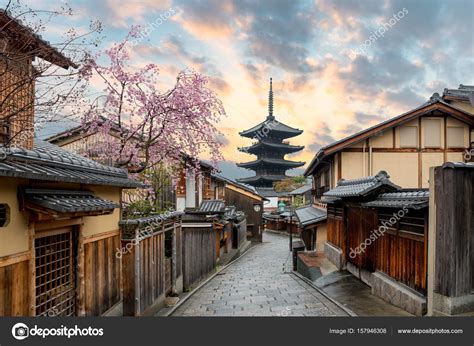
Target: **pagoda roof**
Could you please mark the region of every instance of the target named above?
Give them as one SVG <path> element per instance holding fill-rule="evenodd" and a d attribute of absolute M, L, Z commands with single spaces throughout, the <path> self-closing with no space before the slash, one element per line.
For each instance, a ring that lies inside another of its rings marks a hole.
<path fill-rule="evenodd" d="M 245 168 L 250 168 L 255 167 L 261 165 L 272 165 L 279 166 L 290 167 L 294 168 L 302 166 L 306 163 L 305 162 L 297 161 L 292 161 L 283 159 L 263 158 L 262 159 L 258 159 L 250 162 L 242 163 L 237 164 L 238 167 Z"/>
<path fill-rule="evenodd" d="M 240 151 L 245 152 L 250 152 L 248 153 L 256 152 L 261 148 L 266 147 L 279 150 L 287 153 L 291 153 L 299 151 L 305 148 L 303 147 L 305 146 L 289 145 L 291 144 L 281 143 L 274 143 L 263 141 L 258 141 L 260 142 L 254 144 L 250 146 L 239 148 Z"/>
<path fill-rule="evenodd" d="M 272 116 L 268 116 L 264 121 L 253 127 L 244 131 L 238 133 L 244 137 L 252 138 L 256 136 L 256 134 L 260 132 L 260 136 L 265 137 L 265 131 L 268 137 L 271 132 L 273 134 L 278 133 L 280 138 L 289 138 L 297 136 L 304 132 L 303 130 L 297 129 L 289 126 L 278 121 Z M 263 131 L 266 127 L 267 130 Z"/>
<path fill-rule="evenodd" d="M 241 178 L 237 179 L 238 182 L 248 184 L 261 182 L 265 181 L 269 182 L 280 181 L 289 178 L 288 176 L 284 175 L 256 175 L 251 177 Z"/>

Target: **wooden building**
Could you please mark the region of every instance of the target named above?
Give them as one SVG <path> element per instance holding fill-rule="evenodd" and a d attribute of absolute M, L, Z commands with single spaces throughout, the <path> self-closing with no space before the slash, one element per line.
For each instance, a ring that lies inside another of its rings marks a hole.
<path fill-rule="evenodd" d="M 328 218 L 327 223 L 327 241 L 325 250 L 328 258 L 340 269 L 344 268 L 372 287 L 372 293 L 391 303 L 417 315 L 423 315 L 426 311 L 428 245 L 427 241 L 428 223 L 428 189 L 401 189 L 390 181 L 387 173 L 382 171 L 375 176 L 350 180 L 341 180 L 336 187 L 323 195 L 323 201 L 327 203 Z"/>
<path fill-rule="evenodd" d="M 299 228 L 299 232 L 307 251 L 324 251 L 324 245 L 326 241 L 326 225 L 327 213 L 325 209 L 309 205 L 310 206 L 305 206 L 295 209 L 295 215 L 297 219 Z"/>
<path fill-rule="evenodd" d="M 464 87 L 461 91 L 456 92 L 457 97 L 453 96 L 454 91 L 449 92 L 445 91 L 443 98 L 437 94 L 433 95 L 428 102 L 412 110 L 321 148 L 312 161 L 305 172 L 305 176 L 313 176 L 313 192 L 316 202 L 320 201 L 322 195 L 327 191 L 336 187 L 337 182 L 342 179 L 354 179 L 372 175 L 381 170 L 387 171 L 394 183 L 405 188 L 429 188 L 429 168 L 451 161 L 464 161 L 464 153 L 471 148 L 471 144 L 474 140 L 474 108 L 471 104 L 468 97 L 470 88 Z"/>
<path fill-rule="evenodd" d="M 247 239 L 254 241 L 261 242 L 264 225 L 263 214 L 264 202 L 268 200 L 251 188 L 217 174 L 212 174 L 212 188 L 215 194 L 215 198 L 224 200 L 227 206 L 234 206 L 238 211 L 242 211 L 246 217 Z"/>
<path fill-rule="evenodd" d="M 28 112 L 17 124 L 18 117 L 6 117 L 3 107 L 0 116 L 4 129 L 2 142 L 15 145 L 10 147 L 1 147 L 2 155 L 0 162 L 0 316 L 69 316 L 102 315 L 121 301 L 120 282 L 120 261 L 116 255 L 116 249 L 120 247 L 119 222 L 121 214 L 119 209 L 122 189 L 139 187 L 138 183 L 129 179 L 123 170 L 102 165 L 42 141 L 33 141 L 32 137 L 20 136 L 14 141 L 9 141 L 22 127 L 33 128 L 33 108 L 24 108 L 24 104 L 33 104 L 34 80 L 26 79 L 30 93 L 20 93 L 14 96 L 19 102 L 9 105 L 8 112 L 15 112 L 15 107 L 19 107 L 18 113 Z M 32 60 L 37 56 L 67 69 L 74 64 L 51 46 L 0 10 L 0 36 L 4 49 L 0 58 L 0 64 L 5 63 L 4 57 L 25 57 L 14 61 L 18 66 L 11 72 L 22 74 L 17 77 L 22 78 L 25 71 L 33 74 Z M 13 77 L 8 74 L 0 74 L 1 89 L 9 85 Z M 6 95 L 0 91 L 0 103 Z"/>

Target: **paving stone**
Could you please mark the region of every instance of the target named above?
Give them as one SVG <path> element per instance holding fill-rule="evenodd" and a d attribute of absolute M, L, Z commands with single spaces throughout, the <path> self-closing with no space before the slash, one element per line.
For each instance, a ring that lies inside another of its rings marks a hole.
<path fill-rule="evenodd" d="M 249 253 L 225 269 L 225 275 L 218 275 L 205 285 L 173 313 L 174 316 L 310 316 L 347 316 L 347 314 L 310 286 L 298 278 L 283 271 L 291 267 L 291 258 L 288 248 L 288 237 L 270 233 L 264 233 L 264 242 L 251 248 Z"/>

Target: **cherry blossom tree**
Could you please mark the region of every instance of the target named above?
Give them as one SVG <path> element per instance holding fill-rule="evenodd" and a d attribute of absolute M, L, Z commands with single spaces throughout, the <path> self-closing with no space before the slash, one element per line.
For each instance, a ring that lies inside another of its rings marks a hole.
<path fill-rule="evenodd" d="M 222 159 L 220 150 L 222 145 L 218 139 L 220 134 L 215 125 L 225 113 L 222 103 L 217 96 L 208 86 L 208 78 L 192 70 L 184 70 L 177 75 L 175 84 L 171 89 L 164 91 L 158 89 L 160 74 L 158 66 L 154 64 L 138 67 L 132 65 L 130 54 L 130 41 L 136 37 L 140 29 L 134 26 L 124 41 L 89 59 L 81 70 L 85 79 L 92 80 L 100 80 L 104 86 L 103 90 L 93 99 L 82 120 L 86 132 L 98 137 L 88 154 L 102 160 L 111 160 L 114 166 L 127 169 L 131 173 L 145 173 L 164 164 L 171 166 L 182 163 L 183 154 L 196 159 L 205 154 L 215 164 Z M 199 161 L 195 160 L 190 164 L 198 169 Z M 105 60 L 106 64 L 98 63 Z"/>

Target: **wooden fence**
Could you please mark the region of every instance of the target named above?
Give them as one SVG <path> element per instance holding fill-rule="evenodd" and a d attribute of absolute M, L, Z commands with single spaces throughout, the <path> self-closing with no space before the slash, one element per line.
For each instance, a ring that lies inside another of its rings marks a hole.
<path fill-rule="evenodd" d="M 168 286 L 168 292 L 175 290 L 175 286 L 181 271 L 178 267 L 182 262 L 180 257 L 181 253 L 179 242 L 181 238 L 181 222 L 179 214 L 175 213 L 166 217 L 147 218 L 135 220 L 121 221 L 122 241 L 123 307 L 123 316 L 132 316 L 152 314 L 156 310 L 163 305 Z M 165 244 L 165 239 L 168 235 L 173 241 L 169 243 L 170 249 Z M 168 261 L 168 281 L 166 277 L 167 270 L 166 265 Z"/>
<path fill-rule="evenodd" d="M 234 223 L 232 227 L 232 247 L 236 249 L 240 248 L 240 247 L 247 239 L 247 225 L 246 218 L 239 223 Z"/>
<path fill-rule="evenodd" d="M 207 227 L 199 227 L 191 225 L 186 225 L 183 229 L 183 286 L 185 290 L 188 289 L 206 277 L 215 270 L 216 264 L 216 232 L 211 225 Z"/>

